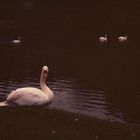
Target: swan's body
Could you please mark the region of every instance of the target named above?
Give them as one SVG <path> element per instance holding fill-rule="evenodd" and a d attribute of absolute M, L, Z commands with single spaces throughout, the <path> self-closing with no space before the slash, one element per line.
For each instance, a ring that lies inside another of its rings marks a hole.
<path fill-rule="evenodd" d="M 15 44 L 20 44 L 21 42 L 21 38 L 19 36 L 18 39 L 13 40 L 12 43 Z"/>
<path fill-rule="evenodd" d="M 38 106 L 47 105 L 51 103 L 54 95 L 52 91 L 48 88 L 45 82 L 47 75 L 48 70 L 47 66 L 44 66 L 42 69 L 41 75 L 40 82 L 41 89 L 36 88 L 32 87 L 30 87 L 20 88 L 13 91 L 9 94 L 6 101 L 5 102 L 1 102 L 0 105 L 1 106 Z"/>
<path fill-rule="evenodd" d="M 104 37 L 99 37 L 99 41 L 102 42 L 107 42 L 107 36 L 106 33 Z"/>
<path fill-rule="evenodd" d="M 126 42 L 128 38 L 127 36 L 120 36 L 119 38 L 118 36 L 118 41 L 121 42 Z"/>

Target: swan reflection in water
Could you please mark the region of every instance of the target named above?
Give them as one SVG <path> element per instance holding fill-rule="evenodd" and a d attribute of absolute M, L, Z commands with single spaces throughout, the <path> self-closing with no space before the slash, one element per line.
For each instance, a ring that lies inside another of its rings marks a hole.
<path fill-rule="evenodd" d="M 8 96 L 6 101 L 0 103 L 0 106 L 38 106 L 47 105 L 51 103 L 53 99 L 54 95 L 52 91 L 48 88 L 45 82 L 47 77 L 48 72 L 48 68 L 47 66 L 43 66 L 40 78 L 40 83 L 41 89 L 36 88 L 32 87 L 29 87 L 19 88 L 11 92 Z"/>

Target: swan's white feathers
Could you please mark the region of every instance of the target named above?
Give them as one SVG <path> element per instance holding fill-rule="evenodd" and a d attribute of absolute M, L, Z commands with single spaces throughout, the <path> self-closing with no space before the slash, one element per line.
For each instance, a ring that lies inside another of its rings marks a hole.
<path fill-rule="evenodd" d="M 106 33 L 104 37 L 99 37 L 99 41 L 102 42 L 107 42 L 107 36 Z"/>
<path fill-rule="evenodd" d="M 118 41 L 120 42 L 123 42 L 127 41 L 128 37 L 126 36 L 122 36 L 118 37 Z"/>
<path fill-rule="evenodd" d="M 48 73 L 48 67 L 47 66 L 43 66 L 42 70 L 43 68 L 43 71 L 47 71 Z"/>
<path fill-rule="evenodd" d="M 26 87 L 28 88 L 20 88 L 14 91 L 10 94 L 8 95 L 6 103 L 7 102 L 8 104 L 15 105 L 19 105 L 19 104 L 23 106 L 28 105 L 28 106 L 39 105 L 44 105 L 49 103 L 49 100 L 45 94 L 44 92 L 39 89 L 30 87 Z"/>
<path fill-rule="evenodd" d="M 1 106 L 11 106 L 9 105 L 16 106 L 14 105 L 19 106 L 36 106 L 34 105 L 38 106 L 47 105 L 51 103 L 53 99 L 54 95 L 52 91 L 48 88 L 45 82 L 47 77 L 48 69 L 48 67 L 47 66 L 43 66 L 41 73 L 40 82 L 41 89 L 30 87 L 19 88 L 11 92 L 8 96 L 6 101 L 5 102 L 1 102 L 0 105 Z"/>

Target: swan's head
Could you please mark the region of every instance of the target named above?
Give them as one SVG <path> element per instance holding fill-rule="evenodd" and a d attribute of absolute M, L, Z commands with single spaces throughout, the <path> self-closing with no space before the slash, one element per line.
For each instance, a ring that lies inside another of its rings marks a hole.
<path fill-rule="evenodd" d="M 48 69 L 48 67 L 47 66 L 43 66 L 42 69 L 42 73 L 44 77 L 47 77 Z"/>

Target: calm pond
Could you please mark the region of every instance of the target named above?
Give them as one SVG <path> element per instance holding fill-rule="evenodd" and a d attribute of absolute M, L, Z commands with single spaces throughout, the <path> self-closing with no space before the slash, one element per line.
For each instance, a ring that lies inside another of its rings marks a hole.
<path fill-rule="evenodd" d="M 77 1 L 74 5 L 72 2 L 66 3 L 61 1 L 60 3 L 56 2 L 55 4 L 51 2 L 46 3 L 47 7 L 45 9 L 45 5 L 36 3 L 33 6 L 30 2 L 25 5 L 26 9 L 16 9 L 16 18 L 7 17 L 7 21 L 2 20 L 0 24 L 7 27 L 0 28 L 1 31 L 0 36 L 0 98 L 2 102 L 11 91 L 17 88 L 29 86 L 39 87 L 40 73 L 43 65 L 47 65 L 49 68 L 49 75 L 47 81 L 48 86 L 52 89 L 55 94 L 55 98 L 52 104 L 47 107 L 51 108 L 63 110 L 67 112 L 74 112 L 104 120 L 108 120 L 126 123 L 132 123 L 139 124 L 140 120 L 140 101 L 140 71 L 140 57 L 138 39 L 135 33 L 138 29 L 138 23 L 135 16 L 136 10 L 132 13 L 126 12 L 120 14 L 124 9 L 124 3 L 120 8 L 119 13 L 115 12 L 117 8 L 105 7 L 103 3 L 102 4 L 98 2 L 96 6 L 92 7 L 91 2 L 86 4 L 82 3 L 79 6 Z M 121 35 L 128 35 L 128 42 L 123 44 L 118 43 L 116 38 Z M 107 32 L 108 40 L 107 44 L 101 44 L 98 40 L 99 36 L 104 36 Z M 12 44 L 9 42 L 16 38 L 21 35 L 21 45 L 16 45 Z M 135 22 L 131 21 L 132 16 L 135 20 Z M 102 18 L 102 10 L 105 16 Z M 115 16 L 111 15 L 110 9 L 112 12 Z M 133 25 L 133 30 L 129 28 Z M 129 8 L 130 5 L 125 7 L 125 8 Z M 8 23 L 8 28 L 5 23 Z"/>

